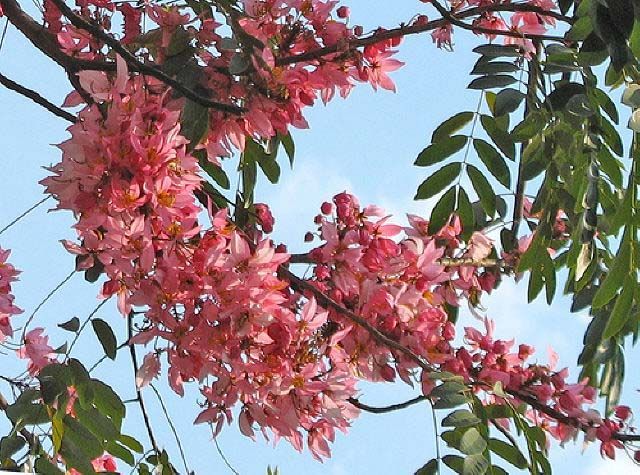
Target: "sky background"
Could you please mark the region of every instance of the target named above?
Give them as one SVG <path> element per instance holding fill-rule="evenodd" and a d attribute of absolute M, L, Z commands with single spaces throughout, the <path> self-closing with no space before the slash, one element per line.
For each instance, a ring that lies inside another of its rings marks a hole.
<path fill-rule="evenodd" d="M 398 87 L 397 95 L 387 92 L 374 93 L 368 85 L 357 86 L 347 101 L 337 99 L 327 107 L 319 105 L 306 113 L 311 130 L 293 131 L 297 152 L 293 171 L 284 165 L 280 185 L 261 184 L 256 199 L 270 204 L 276 217 L 275 241 L 285 242 L 293 253 L 305 250 L 304 233 L 315 228 L 312 221 L 321 203 L 344 189 L 356 194 L 363 205 L 373 203 L 383 206 L 403 224 L 406 211 L 428 216 L 430 203 L 412 201 L 416 188 L 427 175 L 427 170 L 411 166 L 417 154 L 427 145 L 434 127 L 457 112 L 475 109 L 480 93 L 466 89 L 468 73 L 477 58 L 470 50 L 481 40 L 462 32 L 455 37 L 455 53 L 435 49 L 429 36 L 410 37 L 401 45 L 399 58 L 408 64 L 392 76 Z M 278 466 L 283 475 L 300 474 L 410 474 L 435 455 L 432 416 L 426 403 L 400 412 L 384 415 L 361 414 L 347 435 L 338 435 L 331 458 L 320 465 L 306 452 L 298 454 L 284 441 L 275 448 L 260 438 L 255 443 L 240 434 L 235 424 L 223 430 L 218 443 L 235 469 L 243 474 L 264 474 L 267 466 Z M 0 158 L 3 168 L 0 178 L 0 228 L 43 197 L 38 181 L 47 175 L 42 167 L 56 163 L 61 155 L 53 145 L 67 138 L 65 122 L 10 91 L 0 88 Z M 15 287 L 16 300 L 26 313 L 15 321 L 22 323 L 44 297 L 73 270 L 74 260 L 57 241 L 74 237 L 72 215 L 63 212 L 47 213 L 47 206 L 42 206 L 0 237 L 0 247 L 13 249 L 11 262 L 24 272 Z M 558 297 L 551 307 L 541 300 L 526 304 L 526 281 L 520 286 L 508 281 L 483 302 L 490 317 L 496 321 L 497 336 L 535 345 L 543 362 L 549 345 L 560 354 L 560 362 L 577 375 L 575 365 L 588 317 L 569 313 L 570 300 Z M 11 27 L 0 55 L 0 71 L 60 105 L 69 88 L 64 72 L 37 52 Z M 167 389 L 164 379 L 158 383 L 184 445 L 190 468 L 200 475 L 230 473 L 212 443 L 208 427 L 191 425 L 198 411 L 194 386 L 182 400 Z M 82 320 L 96 307 L 99 285 L 86 282 L 77 274 L 38 312 L 32 325 L 47 327 L 55 347 L 70 337 L 54 326 L 77 315 Z M 557 474 L 640 473 L 639 469 L 622 456 L 616 463 L 601 460 L 596 445 L 583 450 L 581 442 L 551 449 L 551 460 Z M 365 30 L 381 25 L 394 26 L 426 8 L 416 1 L 351 0 L 352 21 L 365 25 Z M 124 400 L 134 396 L 133 377 L 127 352 L 121 352 L 115 362 L 104 362 L 94 374 L 115 387 Z M 362 385 L 362 401 L 374 405 L 398 402 L 417 395 L 416 391 L 402 384 Z M 181 469 L 176 446 L 153 393 L 147 389 L 145 395 L 159 443 L 168 449 L 176 466 Z M 639 357 L 637 348 L 627 352 L 627 374 L 623 402 L 640 409 L 640 379 L 633 364 Z M 74 351 L 89 367 L 103 353 L 89 328 Z M 118 328 L 119 342 L 124 340 L 125 323 L 111 301 L 96 314 Z M 147 444 L 137 406 L 129 405 L 126 430 Z M 1 373 L 16 374 L 23 369 L 12 354 L 0 355 Z M 479 325 L 465 311 L 461 325 Z M 1 419 L 0 429 L 6 429 L 6 420 Z M 7 386 L 0 386 L 1 393 L 8 394 Z M 513 467 L 503 465 L 511 473 L 517 473 Z"/>

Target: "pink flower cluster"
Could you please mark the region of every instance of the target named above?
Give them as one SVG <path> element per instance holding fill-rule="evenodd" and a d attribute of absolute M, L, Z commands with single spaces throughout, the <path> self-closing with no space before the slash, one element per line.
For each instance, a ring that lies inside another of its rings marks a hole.
<path fill-rule="evenodd" d="M 242 105 L 246 112 L 240 117 L 210 109 L 210 128 L 203 141 L 211 160 L 243 150 L 247 137 L 270 139 L 278 133 L 286 134 L 289 126 L 304 128 L 309 127 L 301 112 L 319 99 L 326 103 L 338 92 L 345 98 L 357 81 L 369 82 L 373 86 L 395 91 L 395 86 L 387 73 L 397 69 L 404 64 L 392 57 L 400 40 L 396 39 L 369 46 L 363 52 L 355 51 L 345 54 L 341 51 L 314 60 L 283 62 L 279 59 L 303 54 L 319 48 L 345 43 L 354 36 L 354 29 L 347 27 L 345 9 L 334 11 L 338 2 L 333 0 L 243 0 L 245 15 L 237 19 L 237 41 L 245 46 L 243 51 L 218 33 L 219 23 L 209 16 L 193 17 L 176 7 L 149 3 L 142 8 L 159 28 L 149 45 L 154 52 L 153 60 L 159 64 L 173 60 L 174 50 L 192 44 L 198 63 L 199 87 L 205 87 L 230 104 Z M 62 19 L 59 10 L 49 1 L 45 1 L 45 20 L 48 28 L 54 33 L 65 52 L 84 59 L 105 59 L 101 43 Z M 90 1 L 82 3 L 77 13 L 100 25 L 107 31 L 111 28 L 111 15 L 116 8 L 122 13 L 124 29 L 123 43 L 137 47 L 147 46 L 139 41 L 142 10 L 127 3 L 118 6 L 112 1 Z M 79 103 L 81 98 L 75 93 L 67 105 Z"/>
<path fill-rule="evenodd" d="M 461 376 L 478 391 L 488 394 L 487 401 L 496 404 L 509 403 L 513 408 L 523 402 L 529 405 L 532 399 L 538 407 L 531 406 L 526 415 L 531 422 L 545 430 L 548 435 L 562 443 L 575 439 L 584 431 L 584 442 L 600 441 L 602 454 L 615 459 L 615 448 L 623 449 L 622 443 L 614 438 L 615 434 L 635 431 L 630 425 L 631 411 L 625 406 L 619 406 L 613 419 L 604 418 L 598 411 L 591 407 L 596 402 L 597 390 L 589 384 L 588 378 L 576 383 L 568 383 L 569 374 L 568 369 L 555 370 L 557 355 L 551 351 L 550 364 L 527 363 L 536 350 L 525 343 L 514 348 L 514 341 L 497 340 L 493 338 L 494 323 L 485 318 L 485 333 L 471 327 L 465 328 L 464 338 L 466 346 L 456 350 L 455 355 L 441 366 L 442 370 Z M 552 410 L 572 421 L 569 423 L 543 411 L 540 407 Z M 507 430 L 509 425 L 507 420 L 501 420 Z M 499 394 L 494 391 L 497 383 L 500 387 Z"/>
<path fill-rule="evenodd" d="M 539 14 L 534 12 L 516 11 L 507 15 L 507 12 L 485 12 L 476 17 L 472 22 L 473 27 L 478 28 L 477 34 L 483 34 L 488 40 L 494 40 L 502 31 L 524 35 L 543 35 L 551 28 L 555 27 L 555 19 L 551 16 Z M 440 48 L 452 49 L 452 39 L 453 29 L 451 24 L 446 24 L 432 32 L 432 40 Z M 499 0 L 455 0 L 452 4 L 453 13 L 460 12 L 468 8 L 491 6 L 491 4 L 506 3 Z M 503 36 L 503 43 L 520 46 L 527 56 L 535 52 L 535 47 L 532 41 L 523 37 L 513 36 Z M 549 11 L 557 10 L 557 2 L 553 0 L 529 0 L 523 3 Z M 428 4 L 429 0 L 420 0 Z M 482 31 L 482 29 L 493 31 Z"/>
<path fill-rule="evenodd" d="M 7 261 L 11 251 L 0 248 L 0 343 L 13 336 L 13 331 L 11 323 L 11 316 L 22 313 L 22 310 L 14 305 L 14 297 L 12 293 L 12 283 L 16 281 L 19 271 L 11 264 Z"/>

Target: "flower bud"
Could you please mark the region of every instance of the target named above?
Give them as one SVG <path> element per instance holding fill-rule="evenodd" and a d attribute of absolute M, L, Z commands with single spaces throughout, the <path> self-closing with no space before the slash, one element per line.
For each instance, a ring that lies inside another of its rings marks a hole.
<path fill-rule="evenodd" d="M 337 9 L 337 16 L 340 18 L 344 19 L 349 17 L 350 15 L 350 10 L 349 8 L 345 6 L 342 6 Z"/>

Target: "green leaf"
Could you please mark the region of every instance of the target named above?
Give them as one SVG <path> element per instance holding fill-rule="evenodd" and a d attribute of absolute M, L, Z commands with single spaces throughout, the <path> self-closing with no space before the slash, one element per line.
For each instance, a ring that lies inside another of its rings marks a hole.
<path fill-rule="evenodd" d="M 503 130 L 498 124 L 495 118 L 487 115 L 480 115 L 481 123 L 485 131 L 494 143 L 501 151 L 505 155 L 512 160 L 515 160 L 516 155 L 515 144 L 512 138 L 507 131 Z"/>
<path fill-rule="evenodd" d="M 606 144 L 611 148 L 613 152 L 620 156 L 624 155 L 624 149 L 622 140 L 619 134 L 615 128 L 608 120 L 601 116 L 600 127 L 602 132 L 602 136 Z"/>
<path fill-rule="evenodd" d="M 209 160 L 207 154 L 205 150 L 199 150 L 193 153 L 193 154 L 198 160 L 200 166 L 218 185 L 224 189 L 230 189 L 230 182 L 228 177 L 222 167 L 217 165 Z"/>
<path fill-rule="evenodd" d="M 38 379 L 40 383 L 40 390 L 43 400 L 47 404 L 53 404 L 61 394 L 67 396 L 67 388 L 72 385 L 70 372 L 69 372 L 67 367 L 61 364 L 53 363 L 43 368 L 38 375 Z"/>
<path fill-rule="evenodd" d="M 438 463 L 436 459 L 432 459 L 428 462 L 422 467 L 416 471 L 414 475 L 436 475 L 438 472 Z"/>
<path fill-rule="evenodd" d="M 592 91 L 599 105 L 602 109 L 611 119 L 615 124 L 619 124 L 619 115 L 616 107 L 614 103 L 608 94 L 600 89 L 594 87 L 593 91 Z"/>
<path fill-rule="evenodd" d="M 599 289 L 594 296 L 592 303 L 592 307 L 596 309 L 600 308 L 607 304 L 616 294 L 625 279 L 629 274 L 631 267 L 631 254 L 632 248 L 630 235 L 626 230 L 618 252 L 618 253 L 610 270 Z"/>
<path fill-rule="evenodd" d="M 138 440 L 131 436 L 122 434 L 118 437 L 118 441 L 130 449 L 137 453 L 143 453 L 144 448 L 142 444 Z"/>
<path fill-rule="evenodd" d="M 634 290 L 637 283 L 630 273 L 626 278 L 622 287 L 622 290 L 616 300 L 612 311 L 607 323 L 604 333 L 604 338 L 606 339 L 616 336 L 624 327 L 631 316 L 631 310 L 634 299 Z"/>
<path fill-rule="evenodd" d="M 468 138 L 462 135 L 456 135 L 452 137 L 441 137 L 436 141 L 423 150 L 418 156 L 415 162 L 415 166 L 430 166 L 438 163 L 453 155 L 462 149 L 467 142 Z M 438 129 L 434 134 L 438 133 Z"/>
<path fill-rule="evenodd" d="M 455 455 L 445 455 L 442 459 L 445 464 L 454 471 L 459 474 L 462 474 L 464 469 L 464 460 L 462 457 Z"/>
<path fill-rule="evenodd" d="M 291 133 L 287 133 L 286 135 L 279 134 L 278 136 L 288 157 L 291 168 L 293 168 L 294 161 L 295 155 L 295 145 Z"/>
<path fill-rule="evenodd" d="M 95 472 L 91 465 L 91 461 L 103 454 L 104 450 L 102 445 L 94 435 L 78 421 L 67 414 L 64 418 L 64 426 L 65 428 L 61 446 L 60 453 L 68 466 L 75 468 L 83 474 L 94 474 Z"/>
<path fill-rule="evenodd" d="M 518 109 L 523 100 L 527 97 L 525 94 L 515 89 L 507 88 L 497 94 L 494 107 L 494 115 L 499 116 L 513 112 Z"/>
<path fill-rule="evenodd" d="M 36 460 L 34 468 L 39 475 L 64 475 L 64 472 L 55 465 L 48 459 L 46 455 L 42 455 Z"/>
<path fill-rule="evenodd" d="M 281 173 L 280 167 L 275 159 L 270 156 L 266 155 L 259 160 L 258 159 L 258 164 L 265 175 L 272 184 L 277 184 Z"/>
<path fill-rule="evenodd" d="M 58 324 L 58 327 L 70 332 L 77 332 L 80 326 L 80 322 L 78 317 L 73 317 L 73 318 L 64 323 Z"/>
<path fill-rule="evenodd" d="M 480 159 L 492 174 L 501 184 L 507 188 L 510 188 L 511 183 L 510 178 L 510 172 L 505 160 L 499 152 L 489 143 L 481 139 L 474 139 L 473 142 L 474 147 Z"/>
<path fill-rule="evenodd" d="M 433 403 L 433 409 L 451 409 L 460 406 L 469 402 L 469 398 L 463 394 L 448 394 L 443 396 Z"/>
<path fill-rule="evenodd" d="M 456 192 L 455 187 L 451 187 L 447 192 L 442 195 L 434 207 L 432 211 L 429 223 L 428 228 L 430 234 L 436 234 L 448 221 L 454 209 Z"/>
<path fill-rule="evenodd" d="M 468 164 L 467 167 L 467 173 L 471 181 L 472 185 L 480 200 L 482 207 L 489 217 L 493 218 L 496 211 L 496 196 L 489 182 L 480 171 L 475 166 Z"/>
<path fill-rule="evenodd" d="M 81 407 L 75 408 L 77 420 L 85 427 L 92 432 L 97 439 L 103 442 L 119 438 L 120 432 L 114 423 L 113 420 L 103 414 L 95 408 L 92 407 L 85 410 Z"/>
<path fill-rule="evenodd" d="M 0 438 L 0 462 L 10 458 L 15 454 L 21 450 L 26 444 L 25 439 L 20 436 L 16 435 L 12 435 Z"/>
<path fill-rule="evenodd" d="M 470 89 L 477 90 L 500 88 L 507 86 L 516 82 L 516 79 L 508 75 L 499 74 L 497 75 L 488 75 L 479 77 L 471 81 L 467 87 Z"/>
<path fill-rule="evenodd" d="M 474 48 L 472 51 L 478 54 L 488 57 L 519 57 L 523 55 L 519 48 L 515 46 L 505 45 L 488 44 L 486 45 L 482 45 Z"/>
<path fill-rule="evenodd" d="M 116 426 L 120 429 L 122 420 L 126 414 L 126 409 L 120 397 L 114 392 L 112 388 L 99 380 L 93 379 L 91 382 L 92 389 L 94 393 L 94 403 L 101 413 L 110 417 L 114 422 Z"/>
<path fill-rule="evenodd" d="M 492 438 L 489 439 L 488 446 L 491 451 L 509 463 L 520 469 L 526 469 L 528 465 L 526 459 L 520 450 L 516 447 L 499 439 Z"/>
<path fill-rule="evenodd" d="M 192 151 L 202 141 L 209 129 L 209 109 L 189 99 L 186 99 L 181 118 L 181 134 L 190 141 L 188 147 L 188 151 Z"/>
<path fill-rule="evenodd" d="M 567 34 L 567 38 L 574 41 L 581 41 L 585 39 L 590 35 L 593 29 L 590 16 L 585 16 L 577 19 Z"/>
<path fill-rule="evenodd" d="M 91 323 L 95 333 L 105 353 L 110 359 L 115 360 L 117 349 L 117 341 L 112 329 L 105 321 L 99 318 L 94 318 Z"/>
<path fill-rule="evenodd" d="M 475 114 L 472 112 L 460 112 L 440 124 L 432 134 L 432 142 L 438 142 L 449 137 L 463 128 L 472 120 Z"/>
<path fill-rule="evenodd" d="M 125 447 L 112 440 L 106 444 L 105 448 L 107 452 L 128 464 L 128 465 L 133 466 L 135 465 L 135 459 L 132 453 Z"/>
<path fill-rule="evenodd" d="M 466 427 L 475 425 L 481 422 L 480 419 L 468 410 L 466 409 L 459 409 L 449 414 L 443 419 L 441 423 L 443 427 Z"/>
<path fill-rule="evenodd" d="M 476 63 L 471 73 L 473 75 L 485 75 L 501 73 L 511 73 L 519 71 L 520 69 L 516 64 L 508 62 L 499 61 L 495 61 L 491 62 L 486 60 L 486 58 L 481 57 Z"/>
<path fill-rule="evenodd" d="M 459 448 L 461 452 L 467 455 L 482 454 L 487 447 L 487 443 L 480 433 L 475 427 L 470 427 L 464 434 L 461 439 Z"/>
<path fill-rule="evenodd" d="M 461 393 L 467 390 L 467 386 L 459 382 L 455 381 L 447 381 L 442 384 L 435 387 L 430 393 L 430 397 L 443 397 L 447 395 Z"/>
<path fill-rule="evenodd" d="M 487 459 L 483 455 L 479 454 L 469 455 L 470 456 L 465 457 L 463 465 L 463 475 L 484 475 L 489 467 L 489 463 Z"/>
<path fill-rule="evenodd" d="M 414 199 L 418 200 L 431 198 L 443 190 L 455 180 L 459 176 L 461 169 L 461 163 L 455 162 L 444 166 L 435 172 L 425 180 L 419 187 Z"/>
<path fill-rule="evenodd" d="M 242 53 L 237 53 L 232 56 L 228 69 L 230 74 L 234 75 L 238 75 L 243 73 L 248 70 L 249 64 Z"/>
<path fill-rule="evenodd" d="M 462 235 L 465 238 L 470 237 L 475 227 L 475 219 L 472 205 L 467 193 L 463 187 L 458 187 L 457 208 L 456 213 L 460 218 L 463 230 Z"/>
<path fill-rule="evenodd" d="M 544 129 L 546 122 L 540 113 L 531 112 L 524 120 L 514 127 L 511 133 L 514 138 L 519 142 L 524 142 L 539 134 Z"/>
<path fill-rule="evenodd" d="M 14 424 L 22 426 L 27 425 L 39 425 L 49 423 L 50 419 L 45 406 L 39 403 L 33 403 L 25 401 L 22 401 L 20 396 L 14 404 L 8 406 L 5 412 L 9 418 Z"/>

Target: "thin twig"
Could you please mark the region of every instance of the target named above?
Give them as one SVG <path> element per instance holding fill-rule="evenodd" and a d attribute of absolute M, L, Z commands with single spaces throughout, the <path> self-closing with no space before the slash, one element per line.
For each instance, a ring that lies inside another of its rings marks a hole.
<path fill-rule="evenodd" d="M 168 412 L 168 410 L 161 395 L 157 389 L 153 384 L 149 385 L 155 394 L 158 400 L 167 422 L 174 436 L 185 470 L 185 475 L 191 473 L 188 466 L 184 450 L 179 436 L 176 428 Z"/>
<path fill-rule="evenodd" d="M 234 468 L 226 457 L 219 445 L 218 440 L 217 442 L 217 437 L 213 436 L 213 440 L 218 453 L 227 467 L 229 468 L 234 475 L 240 475 L 240 473 Z M 213 426 L 210 424 L 212 432 L 213 433 L 214 431 Z"/>
<path fill-rule="evenodd" d="M 160 454 L 150 422 L 141 391 L 136 383 L 136 398 L 141 411 L 149 439 L 156 455 Z M 135 344 L 129 343 L 130 354 L 134 373 L 134 380 L 138 372 L 138 365 Z M 127 320 L 128 342 L 133 338 L 133 317 L 132 313 L 129 313 Z"/>
<path fill-rule="evenodd" d="M 100 309 L 104 305 L 111 299 L 108 298 L 101 301 L 93 310 L 87 317 L 79 328 L 74 337 L 67 351 L 67 360 L 71 353 L 71 352 L 84 329 L 91 319 Z"/>
<path fill-rule="evenodd" d="M 33 205 L 14 219 L 1 229 L 0 230 L 0 236 L 6 231 L 16 224 L 25 217 L 31 212 L 37 208 L 51 197 L 51 195 L 48 195 Z"/>
<path fill-rule="evenodd" d="M 52 290 L 47 294 L 44 298 L 36 307 L 27 320 L 24 326 L 22 333 L 21 340 L 21 344 L 24 344 L 26 334 L 28 327 L 31 323 L 35 317 L 37 313 L 56 292 L 61 288 L 73 277 L 76 272 L 75 268 Z"/>

